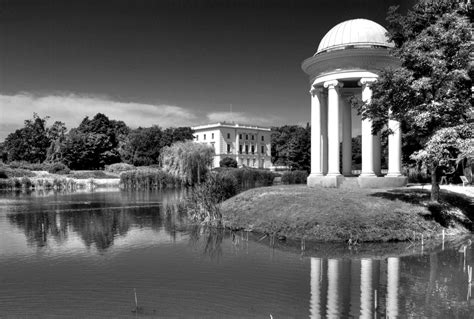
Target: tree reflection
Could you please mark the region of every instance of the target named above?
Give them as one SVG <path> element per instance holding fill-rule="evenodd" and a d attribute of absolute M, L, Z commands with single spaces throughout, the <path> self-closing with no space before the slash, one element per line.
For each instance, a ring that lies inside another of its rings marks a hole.
<path fill-rule="evenodd" d="M 51 238 L 55 239 L 59 243 L 63 243 L 68 237 L 68 233 L 72 231 L 78 234 L 87 247 L 95 246 L 99 251 L 103 251 L 112 246 L 116 237 L 126 235 L 132 227 L 150 227 L 153 229 L 160 229 L 162 225 L 162 217 L 157 207 L 135 208 L 115 208 L 111 209 L 106 207 L 102 208 L 100 204 L 94 203 L 89 209 L 79 209 L 78 205 L 70 205 L 70 209 L 60 211 L 54 210 L 44 212 L 30 213 L 30 212 L 10 214 L 8 216 L 9 221 L 24 231 L 28 244 L 40 247 L 46 246 Z"/>

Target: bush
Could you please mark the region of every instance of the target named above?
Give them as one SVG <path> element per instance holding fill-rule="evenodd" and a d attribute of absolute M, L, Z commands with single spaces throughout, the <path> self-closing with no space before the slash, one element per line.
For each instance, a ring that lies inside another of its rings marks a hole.
<path fill-rule="evenodd" d="M 70 177 L 78 179 L 88 179 L 92 178 L 99 179 L 103 179 L 116 178 L 118 177 L 111 175 L 107 175 L 104 171 L 100 171 L 98 170 L 96 171 L 73 171 L 70 176 Z"/>
<path fill-rule="evenodd" d="M 281 182 L 284 184 L 306 184 L 308 175 L 307 171 L 299 170 L 295 171 L 288 171 L 283 173 L 281 178 Z"/>
<path fill-rule="evenodd" d="M 221 202 L 237 194 L 239 189 L 237 179 L 230 174 L 224 173 L 209 173 L 205 182 L 195 187 L 191 190 L 191 194 L 188 200 L 188 214 L 193 220 L 215 225 L 220 227 L 222 216 L 220 212 L 219 205 Z"/>
<path fill-rule="evenodd" d="M 222 159 L 219 164 L 220 164 L 220 167 L 224 167 L 237 168 L 238 164 L 236 160 L 234 158 L 228 157 L 226 157 Z"/>
<path fill-rule="evenodd" d="M 273 173 L 267 170 L 247 168 L 242 168 L 238 169 L 232 168 L 228 168 L 219 170 L 219 174 L 230 174 L 234 176 L 237 180 L 238 185 L 242 191 L 243 190 L 255 187 L 268 186 L 273 185 L 274 175 Z"/>
<path fill-rule="evenodd" d="M 69 174 L 70 172 L 70 170 L 65 164 L 61 163 L 53 163 L 52 165 L 51 163 L 47 169 L 48 172 L 54 174 Z"/>
<path fill-rule="evenodd" d="M 105 166 L 105 170 L 106 172 L 115 173 L 120 173 L 126 171 L 134 170 L 135 168 L 135 166 L 130 164 L 124 163 L 114 163 L 116 164 L 107 165 Z"/>
<path fill-rule="evenodd" d="M 431 178 L 426 169 L 421 169 L 417 167 L 405 167 L 401 170 L 403 170 L 403 175 L 406 175 L 409 183 L 429 183 L 431 182 Z"/>
<path fill-rule="evenodd" d="M 154 169 L 148 168 L 149 169 L 144 169 L 129 171 L 122 172 L 120 175 L 120 184 L 122 188 L 129 189 L 154 189 L 173 188 L 181 186 L 182 183 L 180 179 L 162 170 L 158 169 Z"/>
<path fill-rule="evenodd" d="M 8 177 L 7 173 L 4 171 L 6 170 L 0 169 L 0 179 L 7 179 Z"/>

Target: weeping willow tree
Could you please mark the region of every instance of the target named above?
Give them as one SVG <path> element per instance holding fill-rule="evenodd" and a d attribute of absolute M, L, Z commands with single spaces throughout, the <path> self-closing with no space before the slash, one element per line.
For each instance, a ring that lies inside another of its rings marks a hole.
<path fill-rule="evenodd" d="M 161 163 L 163 170 L 181 179 L 186 184 L 193 185 L 201 182 L 207 173 L 213 161 L 214 153 L 214 148 L 210 145 L 195 143 L 191 141 L 185 142 L 177 142 L 168 147 L 163 147 L 161 155 Z"/>

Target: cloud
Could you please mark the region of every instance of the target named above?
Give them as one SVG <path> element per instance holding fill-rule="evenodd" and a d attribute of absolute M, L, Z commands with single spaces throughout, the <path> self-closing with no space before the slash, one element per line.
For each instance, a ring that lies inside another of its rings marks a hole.
<path fill-rule="evenodd" d="M 227 122 L 233 122 L 241 124 L 246 124 L 266 126 L 273 126 L 277 123 L 281 121 L 276 117 L 270 114 L 266 116 L 254 116 L 256 115 L 240 112 L 212 112 L 207 115 L 208 121 L 213 123 L 226 121 Z"/>
<path fill-rule="evenodd" d="M 40 96 L 27 93 L 21 93 L 13 95 L 0 95 L 0 141 L 15 129 L 23 127 L 24 120 L 31 119 L 34 111 L 41 117 L 50 116 L 50 124 L 54 121 L 60 121 L 65 122 L 68 128 L 77 127 L 85 116 L 93 117 L 97 113 L 102 113 L 106 115 L 111 119 L 124 121 L 128 126 L 135 128 L 139 126 L 146 127 L 157 125 L 164 127 L 177 126 L 193 126 L 196 122 L 196 115 L 192 112 L 182 107 L 170 105 L 158 105 L 128 102 L 114 101 L 106 97 L 100 96 L 88 96 L 72 94 Z"/>

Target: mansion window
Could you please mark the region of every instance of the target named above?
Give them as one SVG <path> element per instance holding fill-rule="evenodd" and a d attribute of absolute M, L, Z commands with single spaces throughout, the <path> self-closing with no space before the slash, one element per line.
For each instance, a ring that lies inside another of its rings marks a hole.
<path fill-rule="evenodd" d="M 239 134 L 239 139 L 242 139 L 242 134 Z"/>
<path fill-rule="evenodd" d="M 203 137 L 204 140 L 206 140 L 206 134 L 204 134 Z"/>
<path fill-rule="evenodd" d="M 251 138 L 251 140 L 254 140 L 254 135 L 252 135 Z"/>
<path fill-rule="evenodd" d="M 229 144 L 227 144 L 227 153 L 231 153 L 231 145 Z"/>
<path fill-rule="evenodd" d="M 264 154 L 265 152 L 265 146 L 262 145 L 261 148 L 261 153 Z"/>
<path fill-rule="evenodd" d="M 211 139 L 214 139 L 214 133 L 211 134 Z"/>
<path fill-rule="evenodd" d="M 261 136 L 261 141 L 264 141 L 264 136 Z"/>
<path fill-rule="evenodd" d="M 255 150 L 255 148 L 253 144 L 251 147 L 251 153 L 254 154 Z"/>
<path fill-rule="evenodd" d="M 242 154 L 242 145 L 239 145 L 239 154 Z"/>
<path fill-rule="evenodd" d="M 248 145 L 245 145 L 245 153 L 248 154 L 249 150 L 249 149 Z"/>
<path fill-rule="evenodd" d="M 227 133 L 227 139 L 230 139 L 230 133 Z"/>
<path fill-rule="evenodd" d="M 246 140 L 248 140 L 248 134 L 246 134 Z"/>

